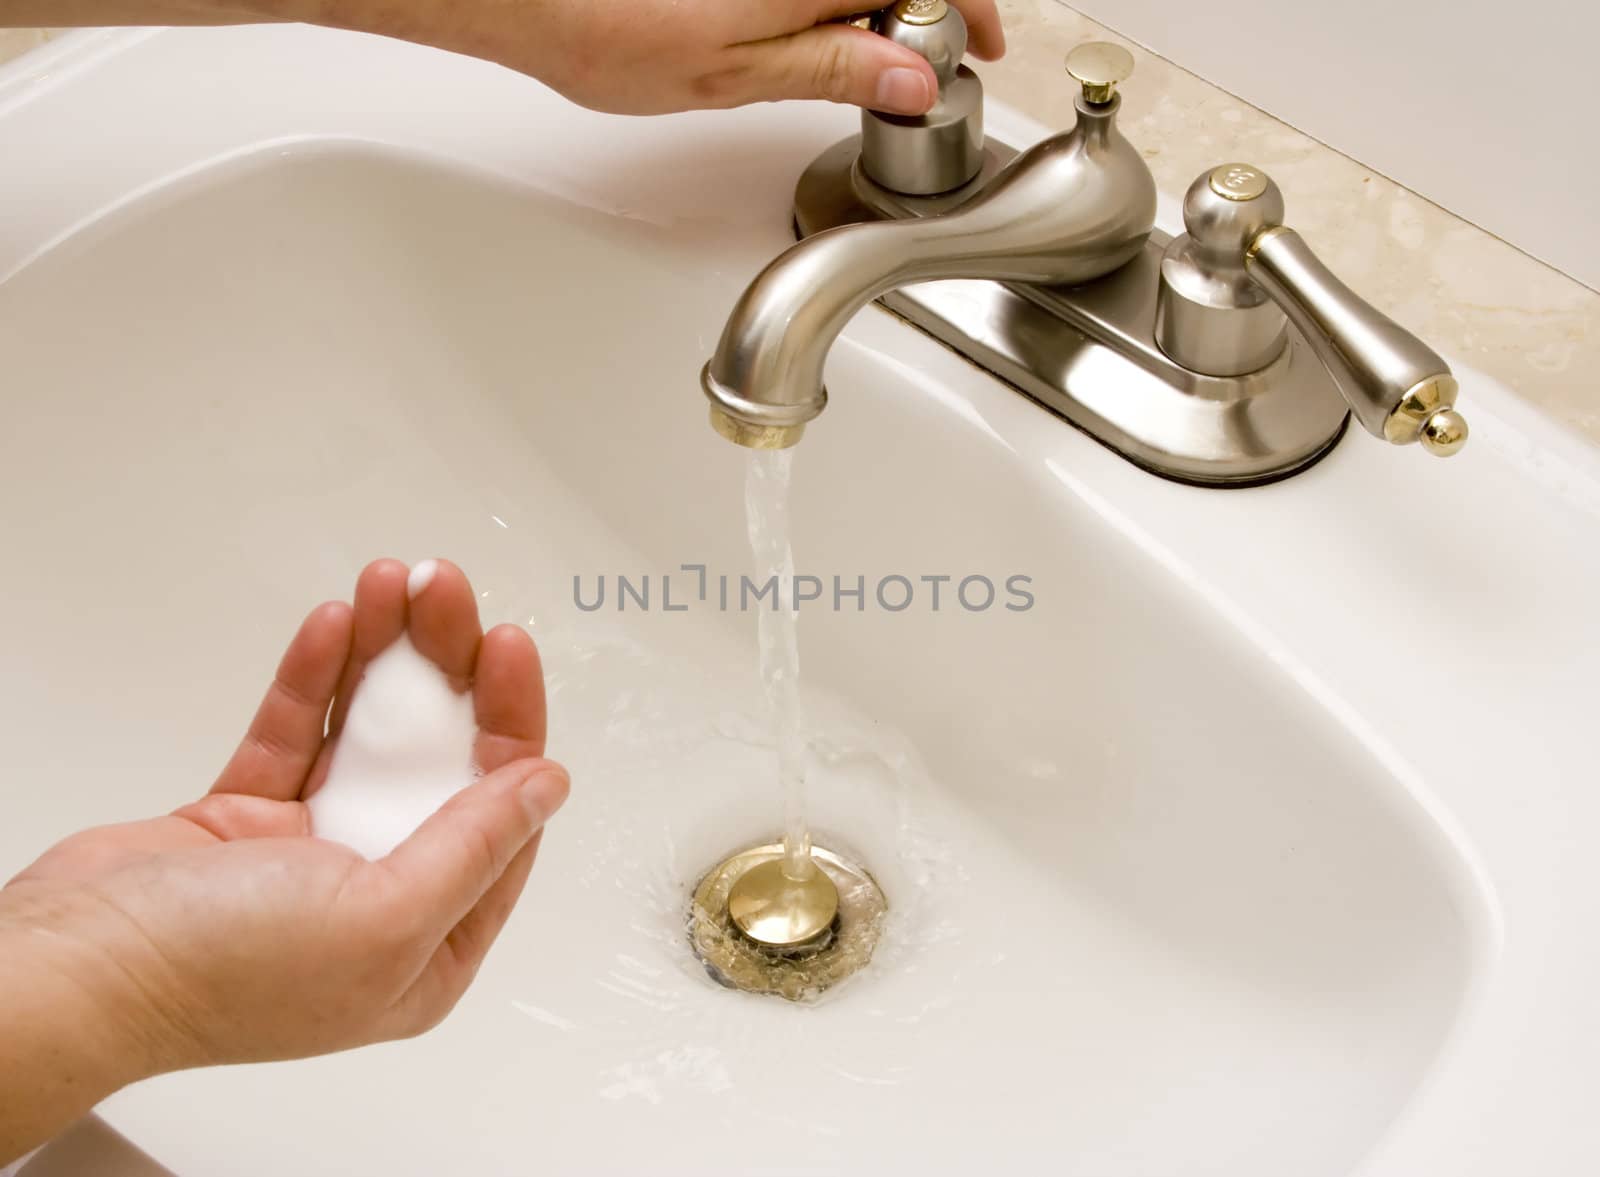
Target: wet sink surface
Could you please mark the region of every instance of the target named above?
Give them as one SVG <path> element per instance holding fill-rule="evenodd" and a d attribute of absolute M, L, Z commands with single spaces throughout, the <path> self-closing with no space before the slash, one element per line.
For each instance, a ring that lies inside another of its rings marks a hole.
<path fill-rule="evenodd" d="M 702 976 L 679 936 L 685 891 L 722 851 L 769 833 L 778 811 L 760 733 L 749 614 L 671 613 L 616 610 L 617 581 L 704 562 L 713 578 L 744 573 L 739 452 L 711 434 L 687 381 L 716 291 L 692 300 L 697 254 L 650 231 L 375 153 L 340 150 L 250 162 L 129 213 L 63 248 L 0 291 L 7 337 L 61 345 L 0 457 L 13 493 L 48 486 L 49 510 L 6 525 L 6 548 L 43 575 L 3 637 L 34 683 L 19 725 L 30 777 L 73 782 L 70 811 L 30 813 L 17 852 L 84 817 L 159 810 L 205 783 L 299 610 L 344 586 L 369 555 L 450 553 L 476 576 L 486 620 L 533 620 L 553 676 L 552 745 L 581 785 L 547 846 L 533 890 L 461 1016 L 428 1041 L 299 1066 L 171 1077 L 118 1098 L 112 1123 L 158 1131 L 201 1089 L 370 1139 L 374 1163 L 509 1172 L 527 1144 L 516 1134 L 440 1135 L 439 1123 L 520 1122 L 568 1165 L 649 1166 L 696 1115 L 719 1150 L 758 1156 L 775 1131 L 796 1138 L 787 1162 L 847 1166 L 1059 1151 L 1100 1172 L 1237 1171 L 1252 1158 L 1353 1160 L 1415 1082 L 1457 1006 L 1473 952 L 1465 894 L 1446 847 L 1383 771 L 1288 683 L 1088 512 L 1040 496 L 969 423 L 905 410 L 919 383 L 856 348 L 833 381 L 860 391 L 798 453 L 799 560 L 831 582 L 866 576 L 873 609 L 802 617 L 823 754 L 819 825 L 856 845 L 887 886 L 897 914 L 876 969 L 814 1011 L 724 993 Z M 1033 609 L 967 611 L 920 576 L 1029 576 Z M 277 1171 L 314 1168 L 324 1135 L 269 1145 L 279 1128 L 264 1120 L 228 1125 L 232 1145 Z M 894 614 L 877 604 L 876 585 L 896 573 L 923 584 L 926 603 Z M 58 732 L 93 709 L 104 760 Z M 1202 1125 L 1246 1118 L 1268 1100 L 1272 1121 L 1197 1142 Z M 108 652 L 86 696 L 74 647 Z M 590 605 L 605 578 L 610 606 L 587 616 L 575 603 L 574 576 Z M 678 604 L 696 600 L 698 573 L 678 571 Z M 93 322 L 93 349 L 68 343 Z"/>
<path fill-rule="evenodd" d="M 1377 503 L 1414 454 L 1367 453 L 1357 438 L 1304 478 L 1259 490 L 1211 493 L 1153 481 L 877 310 L 859 318 L 828 370 L 834 401 L 795 459 L 798 570 L 867 589 L 864 605 L 801 611 L 818 828 L 877 872 L 894 912 L 874 966 L 813 1009 L 726 992 L 705 977 L 681 937 L 688 888 L 723 853 L 772 834 L 780 817 L 762 732 L 751 613 L 718 608 L 717 577 L 746 573 L 741 454 L 709 431 L 694 379 L 740 282 L 781 242 L 782 226 L 620 208 L 377 143 L 303 142 L 244 153 L 149 194 L 74 234 L 0 284 L 0 346 L 16 396 L 0 401 L 0 485 L 11 503 L 0 536 L 14 566 L 0 627 L 13 780 L 31 782 L 0 830 L 0 871 L 76 826 L 170 809 L 210 783 L 297 618 L 377 555 L 453 557 L 474 576 L 485 621 L 527 623 L 541 643 L 551 684 L 551 747 L 577 781 L 522 905 L 457 1015 L 424 1039 L 308 1062 L 169 1076 L 119 1094 L 102 1109 L 111 1123 L 179 1173 L 364 1171 L 557 1172 L 871 1172 L 1050 1157 L 1053 1170 L 1087 1175 L 1350 1173 L 1413 1098 L 1498 949 L 1497 901 L 1476 850 L 1387 727 L 1382 689 L 1361 700 L 1328 686 L 1344 671 L 1284 646 L 1276 617 L 1222 588 L 1258 558 L 1288 578 L 1257 542 L 1313 523 L 1336 555 L 1364 515 L 1339 480 L 1364 483 Z M 966 610 L 950 590 L 965 576 L 1027 577 L 1031 608 Z M 1376 624 L 1305 566 L 1304 608 L 1355 634 Z M 1335 562 L 1380 600 L 1413 569 L 1375 552 Z M 1217 568 L 1152 533 L 1148 518 L 1218 541 Z M 911 608 L 882 608 L 872 586 L 898 574 L 917 586 Z M 617 608 L 616 577 L 652 581 L 650 607 Z M 936 611 L 923 576 L 951 576 Z"/>

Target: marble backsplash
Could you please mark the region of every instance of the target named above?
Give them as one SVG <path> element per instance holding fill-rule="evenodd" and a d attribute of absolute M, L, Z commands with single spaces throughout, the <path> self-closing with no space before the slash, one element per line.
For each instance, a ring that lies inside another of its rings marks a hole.
<path fill-rule="evenodd" d="M 10 60 L 44 43 L 52 34 L 50 30 L 30 29 L 0 29 L 0 63 Z"/>
<path fill-rule="evenodd" d="M 1438 348 L 1498 379 L 1555 418 L 1600 443 L 1600 294 L 1178 67 L 1131 44 L 1138 69 L 1124 91 L 1123 131 L 1142 149 L 1162 189 L 1180 194 L 1197 175 L 1219 162 L 1242 160 L 1261 166 L 1286 192 L 1289 223 L 1298 229 L 1348 284 Z M 1061 65 L 1067 49 L 1087 39 L 1123 40 L 1056 0 L 999 0 L 1011 49 L 1003 62 L 980 66 L 989 94 L 1054 127 L 1071 125 L 1074 90 Z M 36 47 L 51 35 L 45 30 L 0 30 L 0 62 Z"/>

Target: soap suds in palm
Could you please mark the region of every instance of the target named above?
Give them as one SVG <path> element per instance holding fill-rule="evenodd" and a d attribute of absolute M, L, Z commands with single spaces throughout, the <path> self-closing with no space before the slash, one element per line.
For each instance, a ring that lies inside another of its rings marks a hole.
<path fill-rule="evenodd" d="M 371 860 L 385 856 L 445 802 L 474 780 L 473 749 L 477 731 L 471 694 L 457 694 L 442 671 L 417 651 L 404 635 L 367 666 L 338 737 L 327 779 L 308 801 L 315 835 L 347 845 Z"/>

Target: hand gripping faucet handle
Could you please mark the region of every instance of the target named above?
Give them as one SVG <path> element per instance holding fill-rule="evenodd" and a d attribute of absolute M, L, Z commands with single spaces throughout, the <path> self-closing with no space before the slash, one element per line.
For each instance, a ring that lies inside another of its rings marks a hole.
<path fill-rule="evenodd" d="M 1184 201 L 1185 223 L 1198 257 L 1225 258 L 1238 264 L 1296 326 L 1329 371 L 1359 422 L 1371 435 L 1398 445 L 1419 442 L 1429 453 L 1447 457 L 1464 447 L 1468 432 L 1466 421 L 1454 408 L 1458 384 L 1439 354 L 1350 290 L 1318 259 L 1298 233 L 1282 224 L 1284 202 L 1277 185 L 1262 171 L 1246 164 L 1224 164 L 1197 180 Z"/>
<path fill-rule="evenodd" d="M 835 22 L 878 33 L 918 53 L 929 61 L 942 88 L 954 77 L 966 50 L 967 28 L 959 11 L 952 10 L 946 0 L 899 0 L 889 7 L 836 18 Z"/>
<path fill-rule="evenodd" d="M 924 57 L 933 68 L 942 92 L 954 78 L 966 51 L 968 39 L 966 23 L 960 12 L 950 7 L 945 0 L 901 0 L 877 14 L 873 30 Z"/>
<path fill-rule="evenodd" d="M 933 107 L 921 116 L 903 116 L 868 110 L 863 112 L 860 164 L 866 176 L 886 189 L 906 195 L 927 196 L 951 191 L 971 181 L 982 169 L 985 154 L 982 121 L 982 86 L 975 73 L 961 64 L 967 48 L 967 28 L 961 13 L 943 0 L 899 0 L 895 5 L 864 17 L 848 17 L 848 23 L 866 27 L 925 58 L 932 68 L 939 87 Z"/>

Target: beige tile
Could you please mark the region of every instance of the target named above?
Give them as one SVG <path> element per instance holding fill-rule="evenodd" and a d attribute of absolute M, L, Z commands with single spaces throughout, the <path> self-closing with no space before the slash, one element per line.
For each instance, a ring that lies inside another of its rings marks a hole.
<path fill-rule="evenodd" d="M 8 61 L 42 44 L 53 35 L 52 30 L 30 29 L 0 29 L 0 64 Z"/>
<path fill-rule="evenodd" d="M 1138 67 L 1126 89 L 1122 128 L 1144 153 L 1162 189 L 1181 193 L 1195 177 L 1221 161 L 1246 160 L 1267 170 L 1286 192 L 1289 223 L 1300 230 L 1330 265 L 1354 288 L 1429 342 L 1500 380 L 1552 415 L 1600 442 L 1600 293 L 1595 292 L 1176 66 L 1117 37 L 1056 0 L 999 0 L 1011 49 L 1003 62 L 979 66 L 989 94 L 1054 127 L 1071 125 L 1074 88 L 1061 67 L 1066 51 L 1084 39 L 1111 39 L 1130 45 Z"/>

